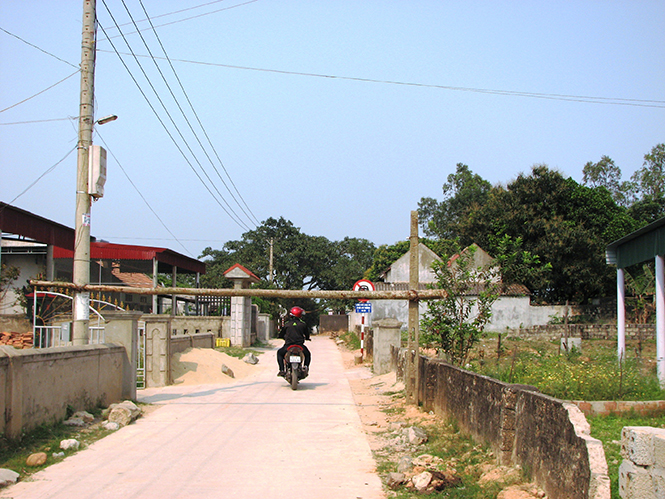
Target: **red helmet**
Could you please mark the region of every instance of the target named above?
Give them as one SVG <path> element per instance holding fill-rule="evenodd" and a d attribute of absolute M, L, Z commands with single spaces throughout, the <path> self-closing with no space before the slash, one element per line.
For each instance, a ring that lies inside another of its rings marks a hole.
<path fill-rule="evenodd" d="M 302 315 L 304 311 L 302 308 L 295 306 L 290 309 L 290 315 L 300 318 Z"/>

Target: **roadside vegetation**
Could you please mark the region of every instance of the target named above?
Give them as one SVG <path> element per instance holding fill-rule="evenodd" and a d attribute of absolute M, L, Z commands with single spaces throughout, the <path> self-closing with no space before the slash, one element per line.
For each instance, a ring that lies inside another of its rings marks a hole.
<path fill-rule="evenodd" d="M 75 439 L 80 442 L 79 450 L 83 450 L 96 441 L 113 432 L 103 428 L 101 424 L 102 419 L 101 415 L 102 407 L 89 411 L 95 418 L 95 422 L 86 428 L 67 426 L 60 422 L 53 424 L 43 424 L 32 430 L 23 434 L 20 439 L 7 439 L 0 436 L 0 468 L 12 470 L 19 474 L 21 480 L 79 451 L 76 450 L 60 450 L 60 442 L 69 439 Z M 47 462 L 40 466 L 31 467 L 26 465 L 27 458 L 33 453 L 45 452 L 47 456 Z M 56 457 L 52 454 L 62 454 Z"/>
<path fill-rule="evenodd" d="M 600 340 L 584 340 L 580 350 L 562 351 L 558 342 L 523 340 L 515 338 L 505 338 L 499 341 L 499 335 L 487 335 L 473 350 L 466 368 L 475 372 L 506 382 L 533 385 L 543 393 L 560 399 L 592 401 L 607 400 L 640 401 L 665 400 L 665 391 L 660 389 L 656 371 L 655 359 L 656 349 L 654 340 L 627 342 L 627 359 L 622 363 L 617 362 L 616 341 Z M 604 416 L 587 417 L 591 430 L 591 435 L 603 442 L 611 483 L 612 499 L 619 499 L 618 470 L 623 459 L 620 454 L 622 430 L 624 426 L 647 426 L 665 429 L 665 413 L 654 413 L 643 415 L 629 412 Z"/>

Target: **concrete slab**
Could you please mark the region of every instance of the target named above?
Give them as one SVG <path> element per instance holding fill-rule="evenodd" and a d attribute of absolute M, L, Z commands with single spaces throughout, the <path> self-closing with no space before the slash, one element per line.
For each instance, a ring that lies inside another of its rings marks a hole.
<path fill-rule="evenodd" d="M 276 377 L 275 349 L 259 357 L 269 367 L 253 378 L 222 385 L 176 386 L 140 391 L 139 400 L 161 406 L 157 410 L 78 453 L 34 475 L 29 482 L 22 482 L 1 491 L 0 497 L 20 499 L 147 498 L 253 498 L 268 499 L 289 496 L 303 496 L 321 499 L 383 499 L 385 495 L 360 421 L 338 349 L 330 339 L 316 336 L 309 345 L 313 356 L 310 376 L 301 383 L 297 391 L 292 391 L 283 378 Z"/>

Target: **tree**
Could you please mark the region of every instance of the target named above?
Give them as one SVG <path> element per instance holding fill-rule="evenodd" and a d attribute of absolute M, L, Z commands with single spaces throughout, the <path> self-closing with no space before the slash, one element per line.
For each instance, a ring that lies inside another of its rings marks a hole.
<path fill-rule="evenodd" d="M 20 269 L 12 265 L 2 264 L 0 268 L 0 298 L 4 298 L 6 296 L 11 284 L 19 278 L 20 274 Z"/>
<path fill-rule="evenodd" d="M 603 258 L 606 245 L 638 227 L 626 209 L 616 204 L 607 190 L 602 187 L 591 188 L 578 184 L 573 178 L 566 178 L 559 172 L 544 165 L 535 165 L 529 175 L 521 174 L 504 188 L 499 186 L 493 188 L 483 206 L 466 216 L 459 226 L 461 240 L 472 239 L 491 253 L 496 253 L 496 241 L 507 234 L 514 239 L 521 238 L 523 250 L 539 257 L 542 262 L 553 266 L 546 279 L 529 275 L 524 282 L 537 300 L 548 302 L 565 302 L 585 303 L 592 297 L 610 295 L 613 291 L 614 282 L 613 274 Z"/>
<path fill-rule="evenodd" d="M 665 198 L 665 143 L 660 143 L 653 147 L 651 151 L 644 156 L 644 160 L 643 167 L 634 173 L 631 178 L 637 186 L 638 191 L 642 194 L 642 199 L 647 198 L 653 200 Z"/>
<path fill-rule="evenodd" d="M 475 247 L 471 246 L 457 255 L 454 261 L 446 256 L 441 260 L 434 261 L 433 268 L 437 281 L 433 287 L 446 290 L 447 294 L 445 299 L 428 301 L 427 311 L 421 321 L 422 334 L 421 339 L 423 344 L 438 347 L 451 363 L 458 366 L 466 364 L 470 350 L 479 340 L 486 324 L 490 322 L 492 304 L 499 298 L 500 282 L 498 278 L 498 269 L 495 264 L 477 268 L 473 267 Z"/>
<path fill-rule="evenodd" d="M 634 200 L 635 194 L 635 186 L 634 182 L 626 181 L 621 182 L 621 169 L 616 165 L 612 159 L 604 155 L 599 162 L 595 163 L 591 162 L 587 162 L 583 169 L 583 180 L 584 184 L 592 188 L 602 187 L 608 190 L 615 202 L 622 206 L 629 206 Z"/>
<path fill-rule="evenodd" d="M 448 175 L 447 182 L 442 186 L 443 200 L 439 202 L 432 198 L 422 198 L 418 205 L 420 222 L 426 236 L 442 239 L 455 239 L 458 235 L 457 226 L 468 213 L 486 202 L 488 194 L 492 188 L 491 184 L 478 175 L 472 173 L 467 165 L 458 162 L 456 172 Z M 464 245 L 470 244 L 474 241 L 462 241 Z"/>
<path fill-rule="evenodd" d="M 272 239 L 274 260 L 274 277 L 272 286 L 278 289 L 307 290 L 319 289 L 323 290 L 350 289 L 355 281 L 361 278 L 364 272 L 371 264 L 375 248 L 374 244 L 365 239 L 347 238 L 339 242 L 333 242 L 322 236 L 311 236 L 303 233 L 289 221 L 281 218 L 269 218 L 260 226 L 243 234 L 241 240 L 227 242 L 221 250 L 205 249 L 202 256 L 207 259 L 207 274 L 201 278 L 202 286 L 211 288 L 230 287 L 231 283 L 223 276 L 223 272 L 236 263 L 243 265 L 263 280 L 257 287 L 268 286 L 269 268 L 269 247 Z M 318 311 L 326 303 L 310 300 L 254 300 L 264 308 L 272 311 L 277 307 L 289 308 L 297 304 L 309 312 Z M 338 310 L 346 305 L 335 304 Z"/>

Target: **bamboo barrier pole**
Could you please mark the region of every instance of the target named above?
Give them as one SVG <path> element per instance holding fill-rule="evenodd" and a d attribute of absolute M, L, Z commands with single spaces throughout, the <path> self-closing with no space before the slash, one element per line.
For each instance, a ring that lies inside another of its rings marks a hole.
<path fill-rule="evenodd" d="M 434 300 L 446 297 L 446 291 L 441 289 L 409 290 L 356 291 L 348 290 L 285 290 L 252 288 L 246 289 L 223 288 L 219 289 L 169 287 L 149 288 L 90 284 L 79 286 L 73 283 L 53 281 L 30 280 L 30 284 L 34 287 L 68 289 L 78 291 L 101 292 L 113 292 L 143 295 L 169 295 L 173 294 L 191 296 L 217 296 L 226 297 L 237 296 L 271 298 L 307 298 L 330 299 L 357 299 L 380 300 Z"/>

